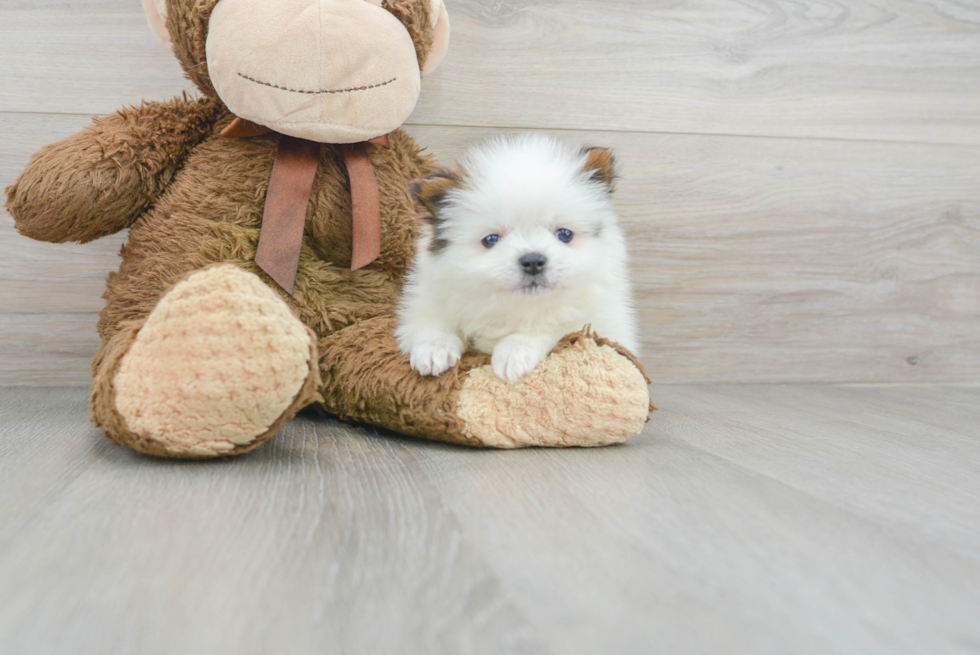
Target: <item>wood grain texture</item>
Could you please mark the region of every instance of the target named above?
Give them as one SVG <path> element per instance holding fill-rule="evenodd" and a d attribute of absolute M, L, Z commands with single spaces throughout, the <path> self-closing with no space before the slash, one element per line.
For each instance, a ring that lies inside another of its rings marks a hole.
<path fill-rule="evenodd" d="M 819 140 L 553 131 L 560 138 L 615 147 L 622 170 L 616 197 L 630 241 L 645 348 L 643 359 L 660 383 L 720 381 L 759 382 L 976 381 L 980 375 L 980 153 L 979 147 Z M 8 316 L 0 325 L 0 380 L 7 384 L 87 384 L 89 359 L 96 349 L 94 330 L 106 274 L 117 266 L 122 234 L 82 246 L 42 244 L 18 236 L 6 215 L 0 221 L 0 306 Z M 31 152 L 50 139 L 76 130 L 88 120 L 80 116 L 0 115 L 0 129 L 16 134 L 0 161 L 0 183 L 12 180 Z M 451 162 L 470 144 L 501 130 L 415 125 L 408 130 L 442 160 Z"/>
<path fill-rule="evenodd" d="M 741 385 L 654 387 L 660 408 L 642 435 L 622 446 L 596 449 L 502 451 L 472 450 L 400 438 L 328 420 L 299 417 L 256 453 L 228 461 L 189 463 L 148 459 L 109 443 L 87 423 L 84 389 L 4 389 L 0 395 L 0 653 L 306 653 L 493 654 L 524 653 L 972 653 L 980 643 L 980 463 L 980 386 L 857 387 Z"/>
<path fill-rule="evenodd" d="M 86 0 L 82 2 L 66 2 L 62 0 L 4 0 L 0 12 L 0 112 L 107 114 L 126 104 L 134 104 L 143 99 L 164 99 L 191 89 L 173 55 L 156 41 L 147 24 L 140 2 L 128 0 Z"/>
<path fill-rule="evenodd" d="M 300 420 L 257 458 L 183 467 L 167 461 L 148 459 L 110 444 L 85 423 L 84 390 L 51 390 L 38 397 L 29 391 L 3 397 L 3 499 L 0 511 L 0 651 L 7 653 L 286 653 L 541 653 L 532 630 L 506 597 L 474 546 L 467 542 L 429 484 L 399 457 L 400 443 L 366 434 L 354 438 L 339 424 Z"/>
<path fill-rule="evenodd" d="M 925 0 L 920 2 L 861 0 L 812 3 L 705 0 L 675 2 L 562 0 L 449 0 L 454 39 L 441 69 L 429 79 L 412 122 L 425 124 L 820 137 L 980 144 L 980 9 L 972 2 Z M 109 113 L 122 104 L 172 95 L 185 86 L 175 60 L 153 41 L 136 0 L 91 0 L 68 3 L 56 0 L 6 0 L 0 12 L 0 111 Z"/>
<path fill-rule="evenodd" d="M 654 396 L 661 407 L 642 436 L 625 447 L 592 452 L 545 452 L 533 458 L 459 463 L 451 454 L 419 457 L 463 525 L 488 549 L 490 566 L 506 571 L 522 608 L 535 624 L 564 626 L 556 635 L 557 652 L 780 653 L 970 651 L 976 644 L 974 617 L 980 597 L 980 563 L 974 524 L 980 498 L 975 427 L 979 390 L 958 391 L 974 405 L 956 410 L 957 429 L 927 431 L 929 444 L 923 444 L 925 425 L 909 418 L 911 408 L 928 413 L 950 413 L 940 387 L 930 401 L 920 402 L 918 387 L 869 392 L 889 400 L 885 409 L 864 404 L 865 390 L 818 387 L 682 387 L 655 387 Z M 920 468 L 918 459 L 927 453 L 932 462 Z M 617 635 L 622 642 L 611 648 L 608 635 Z M 932 602 L 941 595 L 952 603 Z"/>

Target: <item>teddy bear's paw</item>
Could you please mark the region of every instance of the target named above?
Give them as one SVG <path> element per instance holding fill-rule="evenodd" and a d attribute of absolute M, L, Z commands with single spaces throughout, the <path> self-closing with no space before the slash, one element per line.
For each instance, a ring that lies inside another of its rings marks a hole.
<path fill-rule="evenodd" d="M 131 432 L 158 445 L 151 450 L 174 456 L 208 457 L 239 451 L 271 432 L 271 428 L 294 404 L 311 374 L 312 340 L 306 328 L 277 295 L 256 276 L 231 265 L 221 265 L 198 271 L 176 285 L 160 301 L 137 334 L 134 343 L 122 361 L 114 380 L 116 408 Z"/>
<path fill-rule="evenodd" d="M 470 370 L 459 394 L 456 410 L 465 436 L 485 446 L 507 448 L 534 446 L 600 446 L 623 442 L 641 432 L 652 407 L 645 376 L 635 359 L 613 344 L 584 331 L 567 337 L 530 373 L 514 384 L 499 379 L 490 365 Z"/>

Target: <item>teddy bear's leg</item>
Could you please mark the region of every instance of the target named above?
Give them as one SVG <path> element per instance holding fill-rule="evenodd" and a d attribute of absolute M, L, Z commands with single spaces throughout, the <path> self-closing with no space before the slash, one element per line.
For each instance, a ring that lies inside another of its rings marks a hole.
<path fill-rule="evenodd" d="M 212 266 L 188 275 L 165 293 L 145 320 L 129 322 L 107 342 L 93 364 L 95 376 L 90 407 L 94 420 L 112 440 L 149 454 L 173 457 L 202 458 L 242 453 L 262 443 L 301 408 L 317 399 L 319 382 L 315 336 L 291 312 L 287 305 L 255 275 L 230 264 Z"/>
<path fill-rule="evenodd" d="M 407 434 L 469 445 L 505 448 L 532 446 L 599 446 L 622 442 L 640 433 L 652 407 L 645 374 L 633 355 L 616 345 L 585 331 L 566 336 L 536 370 L 514 385 L 498 378 L 493 372 L 488 355 L 466 354 L 458 365 L 438 377 L 424 377 L 414 372 L 394 341 L 395 318 L 379 317 L 362 321 L 320 340 L 319 347 L 325 409 L 342 417 L 376 424 Z"/>

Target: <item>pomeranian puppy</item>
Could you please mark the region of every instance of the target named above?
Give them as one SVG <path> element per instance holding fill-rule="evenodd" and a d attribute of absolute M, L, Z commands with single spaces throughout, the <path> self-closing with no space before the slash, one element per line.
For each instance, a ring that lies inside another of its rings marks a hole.
<path fill-rule="evenodd" d="M 499 377 L 513 383 L 529 373 L 542 361 L 563 336 L 589 325 L 599 334 L 637 353 L 636 323 L 628 273 L 627 249 L 611 199 L 615 165 L 608 149 L 572 147 L 546 136 L 528 134 L 513 138 L 497 138 L 471 150 L 454 170 L 442 170 L 412 184 L 412 193 L 431 214 L 419 242 L 414 266 L 407 276 L 399 309 L 397 338 L 413 369 L 422 375 L 437 376 L 454 366 L 466 349 L 491 354 L 492 368 Z"/>

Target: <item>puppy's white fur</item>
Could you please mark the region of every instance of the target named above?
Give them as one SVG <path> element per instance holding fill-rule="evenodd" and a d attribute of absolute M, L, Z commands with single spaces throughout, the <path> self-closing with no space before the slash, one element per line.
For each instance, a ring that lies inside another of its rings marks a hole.
<path fill-rule="evenodd" d="M 544 136 L 526 134 L 516 138 L 492 140 L 470 151 L 461 163 L 459 180 L 439 199 L 429 228 L 419 240 L 416 263 L 407 278 L 399 311 L 398 343 L 418 373 L 436 376 L 451 368 L 467 348 L 492 354 L 492 368 L 498 376 L 512 383 L 534 370 L 563 336 L 590 324 L 597 333 L 637 353 L 636 322 L 628 274 L 627 248 L 611 199 L 611 186 L 598 169 L 588 168 L 588 153 Z M 543 273 L 530 277 L 520 264 L 520 258 L 534 252 L 547 258 Z M 559 229 L 571 230 L 573 237 L 567 244 L 555 236 Z M 499 241 L 488 249 L 482 240 L 490 234 L 499 235 Z"/>

